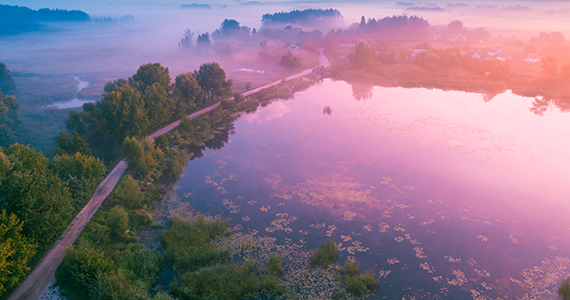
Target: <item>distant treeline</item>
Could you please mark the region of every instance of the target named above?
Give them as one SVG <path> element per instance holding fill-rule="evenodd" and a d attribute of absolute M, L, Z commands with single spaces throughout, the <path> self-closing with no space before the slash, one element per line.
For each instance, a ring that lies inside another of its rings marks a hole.
<path fill-rule="evenodd" d="M 14 34 L 41 29 L 42 23 L 49 22 L 65 21 L 80 22 L 89 21 L 91 20 L 88 14 L 82 11 L 76 10 L 51 9 L 45 8 L 37 10 L 34 10 L 27 7 L 19 6 L 4 5 L 0 4 L 0 35 Z"/>
<path fill-rule="evenodd" d="M 264 14 L 262 17 L 262 25 L 267 26 L 277 24 L 286 24 L 313 25 L 317 24 L 321 22 L 325 19 L 336 21 L 340 21 L 344 18 L 339 11 L 335 9 L 308 9 L 304 10 L 295 10 L 288 12 L 282 12 L 271 14 Z"/>
<path fill-rule="evenodd" d="M 421 17 L 413 16 L 409 17 L 404 15 L 399 16 L 386 17 L 378 20 L 374 18 L 368 19 L 367 23 L 363 17 L 360 24 L 360 28 L 366 33 L 377 35 L 381 35 L 385 39 L 392 39 L 394 38 L 399 39 L 403 37 L 406 39 L 423 39 L 429 37 L 430 33 L 430 26 L 429 22 Z"/>

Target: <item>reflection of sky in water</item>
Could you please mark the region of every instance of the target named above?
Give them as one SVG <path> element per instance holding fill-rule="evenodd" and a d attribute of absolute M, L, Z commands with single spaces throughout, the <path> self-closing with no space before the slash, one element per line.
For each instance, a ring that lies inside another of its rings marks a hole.
<path fill-rule="evenodd" d="M 384 277 L 379 294 L 389 299 L 433 297 L 486 299 L 490 297 L 541 299 L 553 298 L 561 278 L 570 274 L 568 255 L 570 224 L 565 217 L 570 190 L 565 185 L 570 175 L 569 117 L 552 110 L 540 118 L 527 111 L 532 101 L 508 93 L 499 95 L 489 103 L 483 103 L 481 95 L 420 89 L 374 88 L 371 99 L 355 101 L 350 86 L 343 82 L 325 82 L 297 95 L 293 100 L 275 102 L 253 114 L 242 116 L 235 124 L 236 133 L 220 151 L 206 151 L 204 156 L 189 163 L 176 187 L 177 205 L 165 203 L 179 214 L 191 205 L 201 211 L 231 219 L 232 226 L 240 224 L 245 232 L 255 230 L 281 240 L 286 238 L 312 249 L 327 238 L 338 242 L 342 260 L 355 258 L 366 268 Z M 332 107 L 332 115 L 323 115 L 324 106 Z"/>

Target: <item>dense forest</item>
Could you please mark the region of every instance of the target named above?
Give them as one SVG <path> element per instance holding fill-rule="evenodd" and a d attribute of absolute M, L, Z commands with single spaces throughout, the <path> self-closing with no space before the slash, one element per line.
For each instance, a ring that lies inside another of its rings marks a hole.
<path fill-rule="evenodd" d="M 76 10 L 50 9 L 46 8 L 35 10 L 22 6 L 13 6 L 0 4 L 0 36 L 14 34 L 42 29 L 43 25 L 47 22 L 83 22 L 91 20 L 88 14 L 82 11 Z"/>
<path fill-rule="evenodd" d="M 343 20 L 343 17 L 339 10 L 332 9 L 316 9 L 294 10 L 287 12 L 280 12 L 272 14 L 264 14 L 262 17 L 262 26 L 278 25 L 285 24 L 291 24 L 315 26 L 316 25 L 334 24 L 336 25 Z"/>

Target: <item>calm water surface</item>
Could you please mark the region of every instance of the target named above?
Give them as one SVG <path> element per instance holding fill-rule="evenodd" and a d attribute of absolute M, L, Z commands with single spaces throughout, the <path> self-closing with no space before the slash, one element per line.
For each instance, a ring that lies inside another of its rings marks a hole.
<path fill-rule="evenodd" d="M 175 214 L 191 206 L 202 212 L 230 219 L 230 224 L 246 232 L 255 230 L 283 241 L 287 239 L 312 250 L 329 238 L 338 243 L 341 255 L 339 263 L 356 258 L 361 267 L 383 277 L 378 298 L 395 299 L 413 299 L 441 297 L 445 299 L 555 299 L 558 283 L 570 274 L 569 245 L 570 221 L 567 217 L 570 207 L 570 116 L 551 108 L 541 117 L 528 111 L 533 99 L 504 93 L 485 103 L 481 95 L 437 90 L 376 87 L 364 93 L 369 99 L 357 101 L 352 94 L 363 94 L 344 82 L 326 80 L 289 100 L 276 101 L 252 114 L 244 115 L 235 122 L 235 132 L 222 149 L 205 151 L 203 157 L 189 162 L 174 189 L 180 200 Z M 327 105 L 332 111 L 331 115 L 322 113 Z"/>

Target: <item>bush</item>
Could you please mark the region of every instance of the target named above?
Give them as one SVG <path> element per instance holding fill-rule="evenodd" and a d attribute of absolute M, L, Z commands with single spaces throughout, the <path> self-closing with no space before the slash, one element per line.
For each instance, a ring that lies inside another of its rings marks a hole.
<path fill-rule="evenodd" d="M 380 281 L 375 279 L 374 275 L 368 273 L 364 274 L 360 274 L 357 263 L 353 261 L 346 261 L 344 268 L 341 268 L 340 272 L 343 278 L 347 291 L 352 293 L 358 297 L 362 297 L 369 293 L 376 291 L 379 287 Z"/>
<path fill-rule="evenodd" d="M 237 106 L 236 102 L 233 100 L 222 100 L 220 103 L 220 107 L 224 110 L 232 111 L 232 112 L 236 110 Z"/>
<path fill-rule="evenodd" d="M 116 206 L 111 209 L 107 215 L 106 222 L 107 227 L 111 229 L 111 233 L 113 237 L 122 237 L 129 228 L 128 224 L 129 222 L 129 218 L 127 213 L 121 206 Z"/>
<path fill-rule="evenodd" d="M 181 299 L 214 299 L 239 300 L 248 297 L 254 297 L 258 295 L 263 285 L 260 279 L 256 274 L 256 270 L 252 261 L 246 261 L 243 265 L 239 266 L 233 265 L 225 265 L 202 269 L 196 272 L 189 272 L 185 274 L 176 282 L 171 287 L 171 294 Z"/>
<path fill-rule="evenodd" d="M 142 244 L 129 244 L 126 249 L 126 250 L 121 253 L 119 265 L 121 269 L 123 269 L 125 274 L 131 281 L 136 282 L 141 286 L 146 286 L 151 287 L 154 283 L 156 273 L 160 270 L 161 256 L 159 252 L 147 250 Z"/>
<path fill-rule="evenodd" d="M 298 58 L 292 54 L 291 53 L 287 53 L 287 54 L 282 56 L 279 62 L 279 65 L 283 67 L 291 69 L 300 67 L 300 62 Z"/>
<path fill-rule="evenodd" d="M 141 208 L 143 203 L 143 194 L 140 189 L 139 185 L 135 181 L 130 174 L 122 177 L 119 181 L 117 185 L 111 194 L 105 202 L 107 207 L 111 206 L 120 205 L 132 209 Z"/>
<path fill-rule="evenodd" d="M 130 280 L 126 277 L 120 268 L 116 274 L 108 274 L 102 273 L 98 274 L 97 279 L 88 287 L 89 299 L 98 300 L 137 300 L 142 299 L 138 297 L 139 293 L 137 289 L 132 285 Z"/>
<path fill-rule="evenodd" d="M 229 249 L 219 249 L 213 244 L 213 240 L 218 237 L 231 234 L 227 222 L 216 220 L 206 220 L 200 215 L 198 222 L 189 222 L 176 217 L 170 219 L 171 227 L 162 233 L 161 241 L 167 252 L 168 258 L 176 271 L 183 272 L 194 270 L 199 267 L 206 266 L 228 260 L 230 257 Z"/>
<path fill-rule="evenodd" d="M 239 104 L 240 103 L 244 102 L 245 101 L 245 97 L 242 94 L 238 93 L 234 93 L 234 101 Z M 247 90 L 249 90 L 248 88 Z"/>
<path fill-rule="evenodd" d="M 152 223 L 152 217 L 147 211 L 143 209 L 138 209 L 140 210 L 135 210 L 130 212 L 129 216 L 129 220 L 132 228 L 139 228 L 143 227 Z"/>
<path fill-rule="evenodd" d="M 313 255 L 311 259 L 312 266 L 320 265 L 325 269 L 329 267 L 329 265 L 335 261 L 337 257 L 337 249 L 336 245 L 334 241 L 329 240 L 320 245 L 319 247 Z"/>
<path fill-rule="evenodd" d="M 85 294 L 90 285 L 94 284 L 100 274 L 114 274 L 118 267 L 103 252 L 88 248 L 81 248 L 77 249 L 72 247 L 66 250 L 66 254 L 60 267 L 58 270 L 58 279 L 64 281 L 62 283 L 65 287 L 75 289 L 81 294 Z"/>

